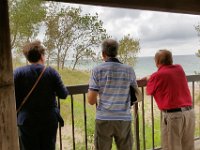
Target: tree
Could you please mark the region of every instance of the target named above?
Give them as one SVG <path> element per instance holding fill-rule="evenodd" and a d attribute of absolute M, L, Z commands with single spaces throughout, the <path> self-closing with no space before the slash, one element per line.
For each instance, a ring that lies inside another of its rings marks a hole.
<path fill-rule="evenodd" d="M 59 17 L 60 16 L 47 16 L 47 18 L 45 20 L 45 24 L 47 28 L 45 35 L 44 41 L 44 45 L 45 45 L 47 49 L 46 50 L 46 57 L 48 67 L 50 64 L 50 60 L 55 54 L 54 49 L 56 49 L 56 47 L 55 42 L 58 35 L 57 34 L 58 30 L 57 32 L 58 28 L 58 22 L 57 24 Z"/>
<path fill-rule="evenodd" d="M 98 14 L 94 15 L 96 16 L 90 16 L 92 15 L 88 14 L 87 15 L 80 17 L 80 20 L 77 25 L 78 29 L 78 30 L 75 31 L 78 33 L 81 33 L 81 35 L 79 34 L 77 37 L 75 34 L 74 38 L 76 39 L 75 44 L 73 47 L 74 48 L 74 52 L 73 56 L 74 60 L 73 67 L 72 69 L 75 69 L 76 66 L 80 60 L 86 58 L 90 58 L 94 60 L 97 50 L 99 46 L 102 41 L 103 40 L 108 37 L 108 36 L 105 29 L 103 29 L 103 23 L 102 21 L 98 19 Z"/>
<path fill-rule="evenodd" d="M 52 54 L 50 57 L 51 59 L 55 59 L 57 63 L 57 69 L 64 68 L 66 60 L 69 58 L 74 58 L 73 65 L 74 70 L 80 60 L 86 58 L 94 58 L 95 54 L 94 50 L 99 44 L 106 36 L 106 30 L 102 28 L 103 23 L 98 18 L 98 14 L 92 16 L 89 14 L 81 15 L 82 11 L 81 8 L 74 8 L 72 7 L 62 8 L 62 6 L 54 5 L 54 3 L 51 3 L 50 10 L 47 14 L 47 18 L 45 23 L 47 28 L 45 36 L 45 43 L 47 43 L 47 47 L 51 46 L 50 47 Z"/>
<path fill-rule="evenodd" d="M 68 7 L 63 9 L 61 5 L 55 5 L 55 3 L 53 2 L 50 3 L 49 4 L 49 9 L 47 15 L 47 17 L 45 23 L 47 29 L 45 35 L 45 43 L 49 52 L 48 54 L 48 58 L 56 61 L 58 71 L 62 65 L 62 68 L 64 68 L 64 65 L 69 48 L 72 44 L 73 43 L 72 36 L 72 29 L 75 25 L 77 21 L 78 11 L 78 9 Z"/>
<path fill-rule="evenodd" d="M 40 26 L 40 23 L 44 20 L 46 13 L 45 7 L 42 2 L 42 0 L 10 0 L 9 3 L 10 24 L 11 38 L 11 48 L 13 49 L 17 49 L 23 44 L 21 43 L 27 42 L 36 37 L 38 34 Z"/>
<path fill-rule="evenodd" d="M 196 27 L 195 25 L 195 29 L 197 32 L 198 37 L 200 38 L 200 25 L 199 23 Z M 197 51 L 196 56 L 199 57 L 200 57 L 200 49 L 198 50 Z"/>
<path fill-rule="evenodd" d="M 122 63 L 129 64 L 129 65 L 134 66 L 136 62 L 137 58 L 137 54 L 140 50 L 139 40 L 138 40 L 131 38 L 129 34 L 127 35 L 125 35 L 119 42 L 119 48 L 118 52 L 119 58 Z"/>

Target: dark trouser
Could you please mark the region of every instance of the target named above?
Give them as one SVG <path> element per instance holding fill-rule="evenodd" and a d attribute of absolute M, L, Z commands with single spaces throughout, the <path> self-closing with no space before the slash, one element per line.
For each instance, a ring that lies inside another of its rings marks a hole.
<path fill-rule="evenodd" d="M 106 120 L 96 120 L 95 135 L 95 149 L 98 150 L 111 150 L 112 146 L 113 136 L 118 150 L 132 150 L 133 144 L 133 138 L 131 128 L 131 121 L 122 121 L 118 120 L 114 121 Z"/>
<path fill-rule="evenodd" d="M 23 125 L 18 126 L 19 130 L 20 149 L 21 150 L 55 150 L 56 136 L 58 125 L 57 119 L 56 118 L 53 120 L 37 120 L 37 122 L 33 120 L 27 119 L 24 123 Z"/>

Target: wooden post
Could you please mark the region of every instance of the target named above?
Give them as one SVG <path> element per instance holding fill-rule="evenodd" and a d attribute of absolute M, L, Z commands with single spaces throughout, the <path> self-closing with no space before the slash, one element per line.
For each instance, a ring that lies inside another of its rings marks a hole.
<path fill-rule="evenodd" d="M 9 22 L 8 11 L 8 0 L 0 0 L 0 150 L 19 150 L 18 141 L 17 129 L 16 116 L 15 101 L 14 92 L 13 75 L 12 60 L 10 42 Z"/>

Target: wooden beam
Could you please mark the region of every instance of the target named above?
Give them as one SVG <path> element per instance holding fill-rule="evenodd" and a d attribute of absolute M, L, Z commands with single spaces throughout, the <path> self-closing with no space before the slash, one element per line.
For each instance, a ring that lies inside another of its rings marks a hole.
<path fill-rule="evenodd" d="M 73 3 L 86 4 L 92 5 L 109 6 L 113 7 L 130 8 L 134 9 L 151 10 L 157 11 L 174 12 L 181 13 L 196 14 L 200 14 L 200 0 L 120 0 L 122 1 L 116 0 L 52 0 L 50 1 L 63 2 Z M 50 0 L 46 0 L 48 1 Z"/>
<path fill-rule="evenodd" d="M 18 139 L 17 130 L 16 115 L 15 104 L 14 91 L 13 78 L 12 59 L 11 55 L 9 27 L 8 8 L 8 0 L 1 0 L 0 3 L 0 150 L 18 150 Z"/>

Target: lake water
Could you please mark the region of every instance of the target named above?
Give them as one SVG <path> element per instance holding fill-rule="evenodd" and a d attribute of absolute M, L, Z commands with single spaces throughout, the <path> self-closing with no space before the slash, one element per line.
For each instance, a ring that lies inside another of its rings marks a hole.
<path fill-rule="evenodd" d="M 186 74 L 187 75 L 191 75 L 196 73 L 194 72 L 200 72 L 200 58 L 194 55 L 175 55 L 177 56 L 173 56 L 173 58 L 174 64 L 178 64 L 182 65 L 183 68 Z M 136 76 L 138 77 L 142 77 L 146 75 L 151 74 L 157 70 L 157 69 L 154 62 L 154 57 L 142 57 L 138 59 L 138 62 L 134 68 L 135 68 Z"/>
<path fill-rule="evenodd" d="M 177 56 L 173 56 L 174 64 L 178 64 L 182 65 L 183 68 L 186 74 L 187 75 L 191 75 L 196 73 L 194 72 L 200 72 L 200 58 L 194 55 L 175 55 Z M 147 75 L 149 75 L 156 71 L 157 69 L 154 62 L 154 57 L 139 57 L 135 66 L 133 67 L 135 71 L 137 78 L 139 78 L 143 77 Z M 102 62 L 94 62 L 90 60 L 83 60 L 77 65 L 76 69 L 83 70 L 85 70 L 90 71 L 92 68 Z M 67 61 L 66 64 L 69 68 L 70 67 L 72 66 L 71 61 Z"/>

